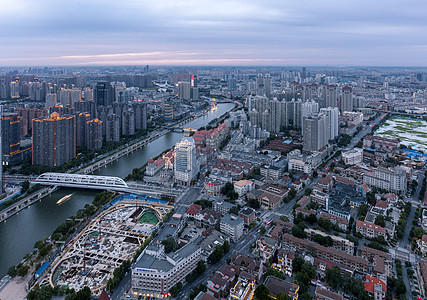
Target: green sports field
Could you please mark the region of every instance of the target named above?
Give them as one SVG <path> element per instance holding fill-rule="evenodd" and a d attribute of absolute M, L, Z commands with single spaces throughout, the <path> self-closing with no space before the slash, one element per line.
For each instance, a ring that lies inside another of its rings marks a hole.
<path fill-rule="evenodd" d="M 155 214 L 151 212 L 145 212 L 142 217 L 138 220 L 139 222 L 144 223 L 155 225 L 158 223 L 158 220 Z"/>

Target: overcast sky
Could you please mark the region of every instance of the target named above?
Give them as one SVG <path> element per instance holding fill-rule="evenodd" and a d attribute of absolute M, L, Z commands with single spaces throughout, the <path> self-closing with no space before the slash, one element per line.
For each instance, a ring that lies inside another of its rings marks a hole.
<path fill-rule="evenodd" d="M 141 64 L 160 65 L 326 65 L 427 66 L 427 0 L 325 0 L 321 1 L 313 0 L 217 0 L 211 1 L 151 0 L 122 0 L 118 1 L 104 0 L 59 1 L 55 0 L 0 0 L 0 65 L 137 65 Z"/>

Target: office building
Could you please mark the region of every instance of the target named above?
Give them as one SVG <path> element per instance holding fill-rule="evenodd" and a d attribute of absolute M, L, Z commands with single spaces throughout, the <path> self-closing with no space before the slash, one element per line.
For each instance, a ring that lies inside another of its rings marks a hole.
<path fill-rule="evenodd" d="M 132 291 L 142 297 L 161 298 L 170 297 L 170 289 L 180 282 L 184 281 L 186 276 L 192 272 L 197 267 L 198 263 L 201 259 L 201 249 L 193 244 L 190 243 L 176 251 L 165 255 L 163 246 L 148 246 L 132 268 Z"/>
<path fill-rule="evenodd" d="M 113 97 L 114 97 L 113 93 L 113 89 L 110 83 L 106 81 L 102 81 L 97 83 L 95 90 L 94 96 L 96 105 L 99 106 L 108 106 L 113 104 Z"/>
<path fill-rule="evenodd" d="M 91 151 L 98 150 L 102 148 L 102 140 L 103 142 L 102 133 L 102 123 L 103 122 L 98 119 L 93 119 L 86 122 L 85 131 L 86 129 L 85 136 L 86 148 Z"/>
<path fill-rule="evenodd" d="M 348 111 L 349 112 L 353 111 L 353 92 L 351 87 L 347 86 L 345 88 L 344 86 L 342 90 L 341 105 L 341 112 L 344 112 Z"/>
<path fill-rule="evenodd" d="M 199 166 L 198 162 L 196 158 L 196 152 L 195 143 L 192 137 L 184 137 L 181 141 L 176 144 L 175 149 L 174 174 L 175 178 L 175 182 L 182 185 L 189 185 L 199 170 Z"/>
<path fill-rule="evenodd" d="M 33 127 L 32 164 L 35 165 L 48 166 L 52 167 L 61 165 L 72 159 L 76 156 L 75 116 L 68 116 L 60 117 L 59 113 L 53 112 L 49 118 L 33 119 Z"/>
<path fill-rule="evenodd" d="M 1 116 L 1 135 L 2 161 L 3 165 L 14 165 L 20 161 L 20 121 L 18 113 L 2 113 Z"/>

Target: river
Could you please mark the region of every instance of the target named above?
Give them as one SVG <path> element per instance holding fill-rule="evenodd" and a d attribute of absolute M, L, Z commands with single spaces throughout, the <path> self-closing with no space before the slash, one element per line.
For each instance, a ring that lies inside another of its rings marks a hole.
<path fill-rule="evenodd" d="M 97 191 L 83 190 L 73 190 L 64 188 L 55 192 L 8 219 L 4 222 L 0 224 L 0 279 L 4 276 L 10 266 L 18 264 L 26 254 L 31 252 L 36 241 L 48 236 L 62 223 L 69 217 L 73 215 L 87 204 L 91 203 Z M 116 176 L 123 178 L 135 168 L 143 165 L 151 158 L 172 147 L 183 137 L 183 133 L 170 132 L 154 141 L 130 154 L 125 156 L 94 172 L 95 175 Z M 235 105 L 230 103 L 224 104 L 218 104 L 218 109 L 210 112 L 206 115 L 190 122 L 185 127 L 199 128 L 206 125 L 212 120 L 231 110 Z M 62 197 L 73 192 L 73 195 L 69 201 L 59 206 L 55 203 Z"/>

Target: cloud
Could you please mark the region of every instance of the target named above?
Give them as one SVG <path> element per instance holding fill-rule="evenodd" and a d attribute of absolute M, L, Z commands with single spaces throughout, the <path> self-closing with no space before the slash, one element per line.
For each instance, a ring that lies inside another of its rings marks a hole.
<path fill-rule="evenodd" d="M 5 65 L 12 64 L 74 63 L 137 63 L 139 59 L 156 63 L 173 62 L 173 54 L 177 63 L 191 62 L 193 58 L 183 58 L 176 53 L 197 53 L 197 61 L 205 59 L 206 63 L 222 64 L 226 58 L 231 63 L 242 64 L 251 58 L 255 63 L 282 64 L 282 59 L 288 60 L 289 64 L 321 63 L 336 64 L 346 63 L 354 65 L 362 64 L 403 65 L 412 64 L 427 65 L 427 58 L 417 47 L 427 44 L 426 37 L 427 21 L 423 14 L 427 8 L 427 2 L 419 0 L 399 1 L 335 0 L 313 1 L 268 0 L 264 1 L 242 0 L 187 0 L 164 0 L 150 1 L 130 0 L 114 1 L 110 0 L 61 2 L 50 0 L 31 1 L 25 0 L 8 1 L 0 0 L 0 54 L 0 63 Z M 224 57 L 224 51 L 233 51 L 233 57 Z"/>

